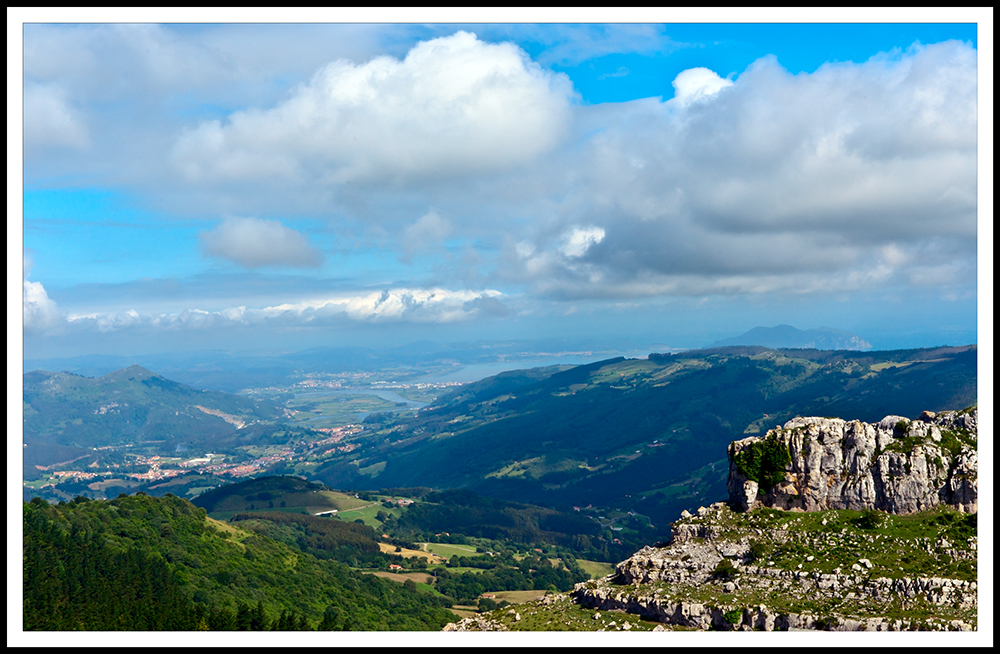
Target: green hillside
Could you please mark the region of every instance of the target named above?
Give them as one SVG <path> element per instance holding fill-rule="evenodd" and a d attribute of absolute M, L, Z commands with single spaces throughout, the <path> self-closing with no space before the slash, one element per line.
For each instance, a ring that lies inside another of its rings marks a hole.
<path fill-rule="evenodd" d="M 203 510 L 180 498 L 137 495 L 106 501 L 77 500 L 53 506 L 39 499 L 23 504 L 24 630 L 116 630 L 263 629 L 438 630 L 455 616 L 445 608 L 447 601 L 371 575 L 355 572 L 343 564 L 319 558 L 259 533 L 208 519 Z M 370 548 L 363 536 L 338 533 L 336 547 Z M 310 545 L 319 550 L 331 543 L 330 534 L 317 534 Z"/>
<path fill-rule="evenodd" d="M 265 476 L 229 484 L 207 491 L 191 501 L 208 512 L 210 517 L 259 530 L 283 542 L 294 544 L 320 558 L 333 558 L 356 567 L 384 567 L 393 561 L 385 560 L 376 565 L 368 554 L 378 550 L 377 541 L 412 547 L 412 543 L 437 539 L 444 531 L 459 539 L 474 538 L 523 548 L 550 547 L 587 559 L 615 562 L 658 537 L 644 516 L 609 513 L 599 519 L 596 510 L 566 511 L 486 497 L 466 489 L 435 491 L 426 488 L 380 489 L 378 493 L 362 491 L 357 494 L 334 491 L 321 484 L 290 476 Z M 388 499 L 401 494 L 411 500 L 403 507 Z M 316 513 L 337 510 L 326 517 L 315 517 Z M 389 540 L 377 538 L 378 534 L 389 534 Z M 278 526 L 263 525 L 261 521 L 270 521 Z M 354 523 L 361 518 L 364 525 Z"/>
<path fill-rule="evenodd" d="M 227 519 L 237 512 L 258 511 L 274 511 L 312 515 L 334 510 L 349 511 L 372 505 L 372 501 L 357 498 L 352 494 L 332 490 L 320 483 L 310 482 L 294 476 L 264 476 L 229 484 L 203 493 L 192 500 L 195 505 L 203 508 L 214 518 Z"/>
<path fill-rule="evenodd" d="M 221 448 L 238 442 L 238 428 L 252 429 L 259 421 L 278 419 L 281 410 L 267 401 L 249 399 L 216 391 L 203 391 L 167 379 L 137 365 L 96 378 L 84 377 L 70 373 L 30 372 L 23 375 L 23 413 L 25 466 L 56 464 L 84 456 L 93 456 L 93 448 L 132 444 L 165 453 L 210 446 Z"/>
<path fill-rule="evenodd" d="M 663 527 L 681 511 L 725 495 L 726 464 L 723 454 L 729 441 L 762 431 L 802 414 L 876 421 L 891 414 L 915 417 L 922 411 L 963 407 L 976 403 L 976 345 L 963 347 L 877 352 L 797 350 L 772 350 L 761 347 L 731 347 L 636 359 L 619 358 L 571 368 L 557 367 L 506 373 L 461 388 L 410 419 L 373 420 L 352 453 L 334 458 L 316 470 L 313 477 L 335 487 L 372 488 L 401 486 L 466 487 L 488 496 L 564 507 L 589 504 L 635 508 Z"/>

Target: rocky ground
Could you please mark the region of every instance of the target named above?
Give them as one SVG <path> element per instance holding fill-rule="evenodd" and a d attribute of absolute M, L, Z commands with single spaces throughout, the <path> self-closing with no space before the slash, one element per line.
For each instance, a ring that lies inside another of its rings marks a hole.
<path fill-rule="evenodd" d="M 973 630 L 977 622 L 976 543 L 974 517 L 943 507 L 907 517 L 841 510 L 806 514 L 763 509 L 746 514 L 734 513 L 722 502 L 675 523 L 672 544 L 663 548 L 647 547 L 619 565 L 613 575 L 579 585 L 573 595 L 581 605 L 599 610 L 620 609 L 666 623 L 703 629 L 783 630 L 802 629 L 896 631 L 903 630 Z"/>
<path fill-rule="evenodd" d="M 674 523 L 672 543 L 664 547 L 646 547 L 618 565 L 613 575 L 579 584 L 569 595 L 552 595 L 536 601 L 469 618 L 450 626 L 448 630 L 777 630 L 810 629 L 854 631 L 975 630 L 977 622 L 975 517 L 944 506 L 919 514 L 900 516 L 845 510 L 810 513 L 764 509 L 739 514 L 719 502 Z M 925 575 L 928 570 L 939 571 L 935 576 Z"/>

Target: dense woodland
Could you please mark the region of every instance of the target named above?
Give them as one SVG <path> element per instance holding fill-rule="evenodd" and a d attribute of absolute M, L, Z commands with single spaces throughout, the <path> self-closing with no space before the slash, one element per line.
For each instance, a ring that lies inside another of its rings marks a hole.
<path fill-rule="evenodd" d="M 380 550 L 374 529 L 366 525 L 323 517 L 271 511 L 237 513 L 230 518 L 230 522 L 242 528 L 251 530 L 292 546 L 319 559 L 339 561 L 358 568 L 384 568 L 388 566 L 390 558 Z"/>
<path fill-rule="evenodd" d="M 23 505 L 24 599 L 24 629 L 29 630 L 153 630 L 228 629 L 438 630 L 455 617 L 446 607 L 452 601 L 356 571 L 336 561 L 324 561 L 258 533 L 219 529 L 207 521 L 203 510 L 180 498 L 137 495 L 106 501 L 77 500 L 52 506 L 39 498 Z"/>

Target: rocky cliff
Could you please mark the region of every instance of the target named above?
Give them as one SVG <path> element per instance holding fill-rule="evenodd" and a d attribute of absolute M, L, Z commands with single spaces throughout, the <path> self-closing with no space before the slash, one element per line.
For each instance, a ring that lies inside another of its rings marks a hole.
<path fill-rule="evenodd" d="M 890 631 L 919 630 L 969 631 L 977 628 L 977 413 L 975 408 L 958 412 L 924 413 L 915 421 L 892 415 L 875 424 L 827 418 L 796 418 L 760 437 L 745 438 L 730 445 L 730 500 L 686 512 L 672 526 L 669 544 L 644 548 L 618 565 L 612 575 L 578 584 L 569 596 L 558 596 L 451 624 L 450 630 L 662 630 L 666 629 Z"/>
<path fill-rule="evenodd" d="M 898 416 L 888 416 L 875 424 L 831 418 L 803 417 L 793 419 L 762 437 L 752 437 L 731 443 L 728 451 L 730 466 L 728 486 L 731 504 L 744 510 L 759 506 L 808 511 L 835 509 L 876 509 L 895 514 L 909 514 L 945 503 L 967 513 L 976 513 L 978 504 L 976 440 L 978 411 L 974 408 L 958 412 L 924 413 L 914 421 Z"/>

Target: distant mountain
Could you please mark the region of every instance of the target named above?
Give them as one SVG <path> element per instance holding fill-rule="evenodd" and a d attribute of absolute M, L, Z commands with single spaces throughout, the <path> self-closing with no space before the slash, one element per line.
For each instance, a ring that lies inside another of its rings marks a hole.
<path fill-rule="evenodd" d="M 23 374 L 24 462 L 26 466 L 47 465 L 92 455 L 95 448 L 133 443 L 157 443 L 160 450 L 165 452 L 219 443 L 234 436 L 238 429 L 262 420 L 273 420 L 281 415 L 279 408 L 267 401 L 250 399 L 221 392 L 200 390 L 165 378 L 136 364 L 95 378 L 60 372 L 33 371 Z"/>
<path fill-rule="evenodd" d="M 574 354 L 577 358 L 596 359 L 635 350 L 635 344 L 625 342 L 614 348 L 607 343 L 586 340 L 541 339 L 532 341 L 475 342 L 444 344 L 422 341 L 394 347 L 377 348 L 357 347 L 316 347 L 300 351 L 253 354 L 223 351 L 204 351 L 143 355 L 132 358 L 114 355 L 91 355 L 65 358 L 31 359 L 23 361 L 23 371 L 27 372 L 35 369 L 68 371 L 80 375 L 98 377 L 133 363 L 155 370 L 171 379 L 197 387 L 233 393 L 245 388 L 292 384 L 310 372 L 336 373 L 393 369 L 397 375 L 409 372 L 414 376 L 460 369 L 464 366 L 500 362 L 547 359 L 563 359 Z"/>
<path fill-rule="evenodd" d="M 779 325 L 775 327 L 756 327 L 739 336 L 714 342 L 710 347 L 740 346 L 761 346 L 774 349 L 783 348 L 796 348 L 826 350 L 842 350 L 863 351 L 872 349 L 872 344 L 852 333 L 825 327 L 803 331 L 789 325 Z"/>
<path fill-rule="evenodd" d="M 763 432 L 798 415 L 834 416 L 876 422 L 890 413 L 914 418 L 924 410 L 961 409 L 977 401 L 977 347 L 963 347 L 862 353 L 740 347 L 650 355 L 647 360 L 618 358 L 576 367 L 559 366 L 503 373 L 462 387 L 411 418 L 372 422 L 355 450 L 319 467 L 312 477 L 336 488 L 371 488 L 421 486 L 440 488 L 466 487 L 488 496 L 558 507 L 594 505 L 633 508 L 661 527 L 683 510 L 725 494 L 727 466 L 722 454 L 730 441 Z"/>

